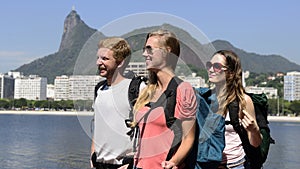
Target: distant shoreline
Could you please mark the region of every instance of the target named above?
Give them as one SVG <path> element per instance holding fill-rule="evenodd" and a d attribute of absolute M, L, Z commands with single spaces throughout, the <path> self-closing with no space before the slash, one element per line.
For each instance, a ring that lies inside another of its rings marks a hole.
<path fill-rule="evenodd" d="M 0 116 L 2 114 L 7 114 L 24 115 L 61 115 L 78 116 L 92 116 L 94 113 L 90 111 L 23 111 L 5 110 L 1 110 L 0 112 Z M 271 122 L 300 122 L 300 117 L 279 116 L 268 116 L 268 120 Z"/>
<path fill-rule="evenodd" d="M 296 117 L 282 116 L 268 116 L 268 121 L 271 122 L 300 122 L 300 117 Z"/>
<path fill-rule="evenodd" d="M 61 115 L 78 116 L 92 116 L 94 113 L 90 111 L 25 111 L 27 110 L 23 111 L 9 110 L 2 110 L 0 111 L 0 115 L 2 114 L 6 114 L 23 115 Z"/>

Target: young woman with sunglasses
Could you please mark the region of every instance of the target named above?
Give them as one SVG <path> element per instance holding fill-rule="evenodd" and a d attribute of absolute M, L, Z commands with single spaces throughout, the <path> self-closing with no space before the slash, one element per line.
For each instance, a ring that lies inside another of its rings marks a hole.
<path fill-rule="evenodd" d="M 253 103 L 250 97 L 246 95 L 242 84 L 242 72 L 241 63 L 239 58 L 233 51 L 222 50 L 215 53 L 209 62 L 207 62 L 206 67 L 208 72 L 209 82 L 215 85 L 215 90 L 219 104 L 218 113 L 224 116 L 226 121 L 230 121 L 229 113 L 228 108 L 229 104 L 236 100 L 239 104 L 239 118 L 241 125 L 245 128 L 251 145 L 257 147 L 260 145 L 262 138 L 256 121 L 254 108 Z M 242 142 L 238 134 L 234 129 L 232 125 L 225 125 L 225 148 L 223 152 L 223 158 L 222 165 L 218 168 L 243 169 L 243 168 L 248 169 L 249 165 L 246 161 L 246 156 L 242 144 Z"/>
<path fill-rule="evenodd" d="M 147 85 L 140 94 L 134 107 L 135 121 L 140 121 L 138 124 L 140 131 L 140 138 L 135 158 L 135 164 L 136 168 L 149 169 L 173 168 L 174 169 L 183 167 L 182 163 L 192 146 L 194 141 L 195 127 L 195 115 L 197 104 L 194 91 L 191 85 L 186 82 L 179 83 L 176 91 L 176 103 L 174 111 L 174 117 L 177 119 L 175 123 L 179 124 L 182 135 L 179 139 L 181 143 L 176 151 L 172 155 L 170 159 L 167 158 L 168 153 L 172 146 L 172 142 L 175 136 L 172 130 L 167 127 L 165 116 L 165 106 L 160 104 L 160 101 L 168 97 L 165 92 L 171 82 L 177 83 L 174 71 L 176 66 L 180 51 L 180 46 L 179 41 L 173 33 L 167 30 L 158 30 L 148 34 L 143 50 L 143 54 L 146 63 L 146 67 L 149 72 L 149 81 Z"/>

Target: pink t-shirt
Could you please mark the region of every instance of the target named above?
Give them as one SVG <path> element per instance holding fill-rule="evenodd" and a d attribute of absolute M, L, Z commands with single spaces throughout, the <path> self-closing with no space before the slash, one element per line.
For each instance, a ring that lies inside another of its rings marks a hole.
<path fill-rule="evenodd" d="M 161 169 L 161 162 L 166 160 L 167 155 L 171 147 L 174 136 L 173 132 L 166 126 L 166 121 L 163 106 L 158 106 L 160 107 L 155 108 L 150 112 L 145 125 L 144 124 L 144 118 L 139 124 L 140 129 L 141 131 L 144 125 L 144 130 L 138 152 L 138 160 L 137 167 L 145 169 Z M 177 90 L 176 99 L 176 103 L 174 116 L 179 120 L 195 118 L 195 114 L 197 106 L 196 97 L 193 89 L 191 85 L 187 82 L 183 82 L 178 85 Z M 137 113 L 136 118 L 137 121 L 144 116 L 144 114 L 151 108 L 145 106 Z"/>

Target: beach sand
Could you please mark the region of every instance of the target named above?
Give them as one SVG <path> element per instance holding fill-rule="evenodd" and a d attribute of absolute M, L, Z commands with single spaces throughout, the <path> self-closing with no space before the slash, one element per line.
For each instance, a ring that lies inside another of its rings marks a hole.
<path fill-rule="evenodd" d="M 268 116 L 268 119 L 271 123 L 272 121 L 277 122 L 277 121 L 280 122 L 300 122 L 300 117 L 296 117 L 282 116 Z"/>
<path fill-rule="evenodd" d="M 6 110 L 2 110 L 4 111 L 0 111 L 0 114 L 14 114 L 19 115 L 17 114 L 22 115 L 62 115 L 79 116 L 92 116 L 94 113 L 90 111 L 22 111 Z"/>

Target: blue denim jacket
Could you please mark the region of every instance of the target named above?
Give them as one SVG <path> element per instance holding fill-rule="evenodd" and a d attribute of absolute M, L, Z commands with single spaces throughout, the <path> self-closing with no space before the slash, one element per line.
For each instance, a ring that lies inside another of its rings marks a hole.
<path fill-rule="evenodd" d="M 195 91 L 197 97 L 198 107 L 196 115 L 197 125 L 195 144 L 191 152 L 192 156 L 194 155 L 193 159 L 197 159 L 194 163 L 192 162 L 190 163 L 196 166 L 191 166 L 188 168 L 193 168 L 202 169 L 206 168 L 208 169 L 217 168 L 222 160 L 222 153 L 225 146 L 225 118 L 219 114 L 216 114 L 218 107 L 218 102 L 215 94 L 210 89 L 206 88 L 196 88 Z"/>
<path fill-rule="evenodd" d="M 201 162 L 216 161 L 222 161 L 222 153 L 225 146 L 225 134 L 224 136 L 225 128 L 225 118 L 219 114 L 216 114 L 218 107 L 218 102 L 215 93 L 212 93 L 210 89 L 206 88 L 197 88 L 197 99 L 199 99 L 198 106 L 198 110 L 196 116 L 199 129 L 199 141 L 198 150 L 197 161 Z M 206 98 L 203 95 L 208 92 L 212 94 Z"/>

